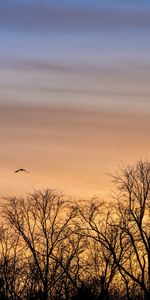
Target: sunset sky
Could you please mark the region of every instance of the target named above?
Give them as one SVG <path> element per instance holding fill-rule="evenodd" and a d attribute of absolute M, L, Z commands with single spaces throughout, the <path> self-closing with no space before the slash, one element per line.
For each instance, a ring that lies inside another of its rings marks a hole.
<path fill-rule="evenodd" d="M 63 1 L 39 0 L 0 0 L 0 7 L 0 195 L 28 192 L 43 187 L 58 188 L 68 195 L 87 197 L 107 194 L 113 187 L 108 173 L 114 173 L 120 165 L 134 163 L 139 159 L 150 159 L 150 1 L 90 0 L 67 0 Z M 31 172 L 27 174 L 15 174 L 14 170 L 21 167 L 25 168 Z"/>

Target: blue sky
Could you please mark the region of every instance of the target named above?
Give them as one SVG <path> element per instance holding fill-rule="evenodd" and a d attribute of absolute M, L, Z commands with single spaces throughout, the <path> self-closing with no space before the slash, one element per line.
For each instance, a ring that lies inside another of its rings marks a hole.
<path fill-rule="evenodd" d="M 69 24 L 76 28 L 87 26 L 87 29 L 94 27 L 101 28 L 114 27 L 119 25 L 124 27 L 141 27 L 139 26 L 145 27 L 149 26 L 148 18 L 149 14 L 150 5 L 149 1 L 117 1 L 113 0 L 103 1 L 97 0 L 99 1 L 83 1 L 79 0 L 75 1 L 63 1 L 37 0 L 23 1 L 14 0 L 10 1 L 6 0 L 1 0 L 0 7 L 0 20 L 1 28 L 6 28 L 19 30 L 23 29 L 27 31 L 29 26 L 31 30 L 38 29 L 50 30 L 50 25 L 54 25 L 59 27 L 59 25 L 64 26 Z M 145 19 L 141 17 L 145 15 Z"/>
<path fill-rule="evenodd" d="M 87 85 L 90 90 L 97 93 L 101 92 L 102 87 L 109 90 L 113 89 L 111 81 L 115 81 L 114 85 L 116 94 L 123 90 L 128 93 L 135 88 L 135 78 L 137 78 L 138 87 L 142 94 L 144 89 L 147 91 L 148 87 L 148 78 L 150 63 L 150 42 L 149 38 L 150 30 L 150 3 L 147 1 L 93 1 L 50 1 L 46 0 L 32 1 L 2 0 L 0 14 L 0 63 L 3 69 L 0 74 L 3 93 L 0 100 L 7 99 L 11 102 L 15 101 L 28 102 L 35 102 L 30 95 L 27 99 L 20 95 L 21 89 L 33 85 L 33 90 L 40 86 L 43 92 L 49 88 L 63 90 L 70 89 L 69 85 L 75 90 L 87 90 Z M 42 100 L 50 103 L 56 103 L 72 105 L 76 102 L 85 105 L 91 105 L 96 106 L 102 104 L 102 99 L 95 101 L 92 99 L 75 98 L 67 94 L 66 97 L 54 96 L 48 99 L 44 95 Z M 41 101 L 38 96 L 36 101 L 39 103 Z M 3 77 L 3 71 L 8 75 Z M 12 96 L 15 90 L 16 95 Z M 125 101 L 129 104 L 129 99 Z M 112 102 L 111 98 L 108 102 Z M 9 91 L 13 89 L 12 93 Z M 105 102 L 108 107 L 107 101 Z"/>
<path fill-rule="evenodd" d="M 78 0 L 75 1 L 71 0 L 22 0 L 21 2 L 32 4 L 31 3 L 37 4 L 35 3 L 45 3 L 52 4 L 57 3 L 62 5 L 67 4 L 65 5 L 82 6 L 87 7 L 87 6 L 91 7 L 96 6 L 100 7 L 103 6 L 114 6 L 114 5 L 118 7 L 119 6 L 127 6 L 132 7 L 137 6 L 141 7 L 146 6 L 150 6 L 149 0 L 128 0 L 124 1 L 116 0 Z M 2 0 L 6 3 L 11 3 L 17 2 L 16 0 Z"/>
<path fill-rule="evenodd" d="M 17 74 L 18 66 L 24 68 L 24 64 L 29 67 L 30 63 L 38 66 L 37 71 L 40 72 L 40 64 L 37 62 L 46 63 L 50 66 L 54 65 L 61 68 L 69 68 L 75 71 L 82 68 L 86 70 L 89 68 L 95 69 L 95 73 L 103 68 L 112 70 L 119 69 L 122 75 L 124 75 L 129 64 L 132 69 L 138 68 L 138 72 L 146 66 L 149 66 L 150 62 L 149 54 L 150 48 L 149 36 L 150 32 L 150 1 L 133 1 L 107 0 L 109 1 L 91 0 L 78 0 L 74 1 L 68 0 L 63 1 L 59 0 L 52 1 L 48 0 L 13 0 L 11 1 L 5 0 L 0 1 L 0 62 L 4 68 L 11 68 Z M 11 80 L 8 74 L 7 86 Z M 145 79 L 146 75 L 142 77 Z"/>
<path fill-rule="evenodd" d="M 42 56 L 46 58 L 48 52 L 54 54 L 59 52 L 60 58 L 72 57 L 74 51 L 78 56 L 84 57 L 83 53 L 88 54 L 92 57 L 99 55 L 99 59 L 103 59 L 103 55 L 108 54 L 109 59 L 115 52 L 116 56 L 125 54 L 132 58 L 133 54 L 139 56 L 140 51 L 140 56 L 146 57 L 149 50 L 149 43 L 148 38 L 150 30 L 150 5 L 149 1 L 117 1 L 113 0 L 105 1 L 78 1 L 63 1 L 37 0 L 23 1 L 11 0 L 13 1 L 2 0 L 0 6 L 1 6 L 0 15 L 0 37 L 2 46 L 0 50 L 0 61 L 5 56 L 10 59 L 16 56 L 19 58 L 27 56 Z M 36 52 L 33 46 L 36 45 Z"/>

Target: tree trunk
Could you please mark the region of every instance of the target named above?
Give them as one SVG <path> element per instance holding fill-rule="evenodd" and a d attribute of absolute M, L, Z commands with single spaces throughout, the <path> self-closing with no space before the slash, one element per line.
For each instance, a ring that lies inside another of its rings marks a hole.
<path fill-rule="evenodd" d="M 42 300 L 48 300 L 48 292 L 47 283 L 44 284 L 43 298 Z"/>
<path fill-rule="evenodd" d="M 145 292 L 144 299 L 145 300 L 149 300 L 150 298 L 150 291 L 146 291 L 148 292 Z"/>
<path fill-rule="evenodd" d="M 147 289 L 147 293 L 146 298 L 147 296 L 146 300 L 149 299 L 150 299 L 150 236 L 149 234 L 148 241 L 148 251 L 149 249 L 148 254 L 148 276 Z"/>

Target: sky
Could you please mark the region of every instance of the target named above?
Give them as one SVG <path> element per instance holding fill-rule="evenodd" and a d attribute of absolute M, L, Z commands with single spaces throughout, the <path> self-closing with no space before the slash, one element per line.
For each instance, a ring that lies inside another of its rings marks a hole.
<path fill-rule="evenodd" d="M 95 195 L 105 195 L 113 189 L 110 173 L 114 174 L 120 165 L 134 163 L 140 159 L 149 159 L 150 139 L 149 140 L 150 121 L 150 1 L 84 0 L 69 1 L 32 0 L 0 0 L 0 7 L 0 140 L 0 195 L 29 192 L 35 189 L 48 187 L 60 189 L 69 195 L 80 197 L 91 197 Z M 25 168 L 31 172 L 27 174 L 15 174 L 14 170 L 21 167 Z"/>

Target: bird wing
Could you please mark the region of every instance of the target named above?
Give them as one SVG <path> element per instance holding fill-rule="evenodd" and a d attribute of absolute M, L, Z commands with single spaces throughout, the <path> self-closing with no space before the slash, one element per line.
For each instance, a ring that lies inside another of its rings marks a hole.
<path fill-rule="evenodd" d="M 23 171 L 29 173 L 28 171 L 24 169 L 20 169 L 20 171 Z"/>
<path fill-rule="evenodd" d="M 16 173 L 21 172 L 25 172 L 29 173 L 29 172 L 22 168 L 19 169 L 14 172 Z"/>

